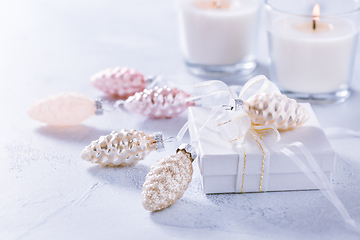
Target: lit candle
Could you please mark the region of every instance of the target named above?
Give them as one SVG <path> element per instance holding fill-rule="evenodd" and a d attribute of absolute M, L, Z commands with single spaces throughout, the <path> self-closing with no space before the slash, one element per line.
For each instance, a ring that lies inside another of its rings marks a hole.
<path fill-rule="evenodd" d="M 320 17 L 320 8 L 317 3 L 313 10 L 312 19 L 300 15 L 284 14 L 277 14 L 274 19 L 268 18 L 269 26 L 268 24 L 272 77 L 286 90 L 293 92 L 311 94 L 319 94 L 334 93 L 342 89 L 346 89 L 351 76 L 358 30 L 355 24 L 345 17 Z"/>
<path fill-rule="evenodd" d="M 316 21 L 320 20 L 319 19 L 320 13 L 320 8 L 319 4 L 315 4 L 314 8 L 313 9 L 312 16 L 313 14 L 313 30 L 316 30 Z"/>
<path fill-rule="evenodd" d="M 255 60 L 254 50 L 256 42 L 255 35 L 257 27 L 257 16 L 259 5 L 259 0 L 179 0 L 179 16 L 181 43 L 186 62 L 191 64 L 210 65 L 218 66 L 227 65 L 231 65 L 244 62 L 251 62 Z"/>

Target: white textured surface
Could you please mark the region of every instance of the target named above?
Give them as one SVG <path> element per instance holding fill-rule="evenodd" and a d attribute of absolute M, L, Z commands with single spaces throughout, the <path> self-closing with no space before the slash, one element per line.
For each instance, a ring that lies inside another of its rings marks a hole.
<path fill-rule="evenodd" d="M 166 136 L 174 136 L 186 120 L 187 111 L 173 119 L 154 120 L 125 112 L 106 113 L 102 116 L 93 116 L 80 125 L 62 129 L 46 126 L 26 116 L 26 109 L 37 100 L 56 93 L 73 91 L 82 93 L 90 97 L 100 97 L 102 93 L 89 84 L 89 77 L 101 69 L 117 66 L 131 66 L 146 74 L 162 74 L 169 80 L 186 85 L 200 81 L 186 73 L 178 44 L 174 1 L 159 0 L 155 3 L 143 0 L 123 1 L 51 1 L 39 0 L 35 1 L 0 1 L 0 98 L 2 102 L 0 154 L 0 239 L 176 239 L 180 238 L 193 239 L 237 238 L 250 239 L 359 239 L 358 235 L 346 226 L 338 213 L 320 192 L 314 191 L 235 195 L 231 194 L 205 196 L 201 191 L 199 174 L 196 165 L 192 182 L 182 198 L 172 206 L 160 212 L 152 213 L 145 210 L 141 203 L 141 188 L 150 167 L 159 158 L 175 152 L 169 145 L 165 152 L 151 154 L 143 161 L 135 166 L 123 168 L 103 168 L 81 160 L 80 151 L 91 141 L 114 130 L 134 128 L 146 132 L 162 131 Z M 352 138 L 330 140 L 338 156 L 333 182 L 334 189 L 353 218 L 360 223 L 360 139 Z M 313 107 L 323 127 L 343 127 L 359 131 L 360 113 L 358 106 L 360 102 L 360 74 L 358 49 L 354 80 L 354 93 L 345 104 Z M 268 75 L 265 33 L 261 33 L 259 38 L 260 64 L 256 72 Z"/>

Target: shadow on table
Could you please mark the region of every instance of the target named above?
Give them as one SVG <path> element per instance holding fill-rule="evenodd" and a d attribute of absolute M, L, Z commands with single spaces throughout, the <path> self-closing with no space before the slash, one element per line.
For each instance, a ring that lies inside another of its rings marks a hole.
<path fill-rule="evenodd" d="M 145 183 L 145 178 L 148 173 L 151 169 L 149 167 L 141 164 L 136 164 L 136 165 L 121 167 L 109 167 L 101 166 L 97 165 L 89 168 L 88 172 L 93 176 L 100 179 L 103 183 L 112 185 L 117 187 L 124 188 L 124 187 L 132 189 L 141 192 L 144 181 Z"/>
<path fill-rule="evenodd" d="M 77 124 L 79 125 L 62 127 L 58 126 L 43 126 L 36 129 L 35 131 L 40 134 L 46 137 L 62 140 L 80 142 L 78 141 L 90 142 L 99 138 L 100 136 L 109 134 L 112 130 L 102 130 L 92 127 L 81 124 Z"/>
<path fill-rule="evenodd" d="M 161 211 L 151 213 L 150 217 L 154 223 L 164 226 L 171 226 L 183 229 L 186 228 L 195 229 L 210 229 L 261 236 L 266 233 L 266 238 L 276 237 L 278 234 L 282 235 L 287 234 L 289 238 L 304 235 L 305 239 L 307 234 L 311 233 L 315 233 L 325 237 L 337 233 L 354 236 L 355 232 L 349 229 L 333 207 L 322 195 L 321 191 L 303 191 L 262 193 L 234 194 L 223 194 L 205 195 L 198 189 L 200 184 L 200 178 L 195 178 L 189 191 L 184 193 L 184 197 L 180 199 L 173 205 Z M 175 231 L 172 227 L 170 231 Z"/>

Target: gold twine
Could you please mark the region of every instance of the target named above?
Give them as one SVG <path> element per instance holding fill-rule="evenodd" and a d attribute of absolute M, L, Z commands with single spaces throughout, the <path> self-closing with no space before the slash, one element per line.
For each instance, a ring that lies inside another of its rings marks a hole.
<path fill-rule="evenodd" d="M 263 157 L 262 164 L 261 177 L 260 181 L 259 192 L 261 192 L 263 179 L 264 173 L 265 160 L 266 158 L 265 152 L 261 144 L 257 139 L 255 135 L 252 130 L 253 130 L 258 133 L 259 133 L 260 137 L 261 141 L 262 140 L 262 136 L 261 131 L 272 130 L 274 133 L 277 141 L 277 136 L 274 129 L 272 128 L 254 129 L 252 126 L 249 130 L 251 133 L 254 139 L 258 144 L 262 151 Z M 244 180 L 245 175 L 246 155 L 245 148 L 241 145 L 243 149 L 244 153 L 244 163 L 242 179 L 241 193 L 243 192 Z M 216 126 L 220 126 L 231 122 L 232 121 L 247 115 L 249 114 L 245 113 L 237 117 L 219 124 Z M 229 143 L 236 141 L 242 138 L 247 134 L 245 132 L 245 134 L 235 139 L 229 141 Z"/>
<path fill-rule="evenodd" d="M 255 141 L 257 142 L 261 149 L 263 154 L 262 169 L 260 182 L 259 193 L 261 192 L 262 186 L 263 177 L 264 171 L 265 160 L 266 156 L 265 157 L 265 152 L 261 144 L 257 139 L 255 136 L 255 134 L 250 130 L 251 133 L 254 138 Z"/>

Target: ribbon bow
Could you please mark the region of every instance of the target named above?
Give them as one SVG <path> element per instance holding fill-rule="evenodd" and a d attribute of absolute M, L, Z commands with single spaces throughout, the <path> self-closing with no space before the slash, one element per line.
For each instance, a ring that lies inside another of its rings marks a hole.
<path fill-rule="evenodd" d="M 279 90 L 276 85 L 269 80 L 263 75 L 260 75 L 251 79 L 245 84 L 240 93 L 238 98 L 234 98 L 234 94 L 230 92 L 230 105 L 232 106 L 231 111 L 226 111 L 215 120 L 223 137 L 230 143 L 234 146 L 244 143 L 246 135 L 250 132 L 253 136 L 255 138 L 254 132 L 258 133 L 261 141 L 262 139 L 262 132 L 266 132 L 271 131 L 275 134 L 275 141 L 277 142 L 281 139 L 280 134 L 276 128 L 276 127 L 269 125 L 254 125 L 246 111 L 239 106 L 256 95 L 263 93 L 272 93 L 281 94 Z M 218 81 L 213 81 L 214 84 L 220 84 L 226 85 L 225 83 Z"/>
<path fill-rule="evenodd" d="M 270 154 L 266 146 L 263 141 L 263 134 L 267 142 L 278 142 L 281 137 L 276 127 L 269 125 L 254 125 L 249 116 L 242 106 L 248 100 L 258 94 L 265 93 L 272 93 L 281 94 L 276 85 L 269 80 L 263 75 L 259 75 L 249 80 L 243 87 L 238 97 L 234 91 L 234 87 L 230 87 L 223 82 L 217 80 L 209 81 L 197 84 L 191 97 L 191 99 L 204 98 L 215 95 L 224 95 L 228 97 L 229 105 L 231 106 L 230 111 L 223 108 L 218 108 L 218 111 L 222 111 L 218 117 L 215 120 L 219 131 L 225 140 L 239 153 L 239 161 L 245 163 L 241 167 L 239 163 L 238 173 L 238 178 L 242 171 L 241 188 L 240 186 L 240 179 L 237 180 L 236 189 L 237 192 L 243 192 L 244 181 L 246 161 L 246 152 L 243 144 L 247 141 L 255 141 L 261 150 L 263 155 L 262 162 L 262 168 L 259 188 L 259 192 L 266 191 L 268 170 L 270 158 Z M 269 133 L 274 133 L 275 138 L 271 138 Z M 209 118 L 213 118 L 215 114 L 214 112 Z"/>
<path fill-rule="evenodd" d="M 252 124 L 250 117 L 241 106 L 255 96 L 262 93 L 272 93 L 281 94 L 277 86 L 270 81 L 262 74 L 251 79 L 243 86 L 238 97 L 235 95 L 234 86 L 227 86 L 224 82 L 216 80 L 200 83 L 196 85 L 194 91 L 188 100 L 202 99 L 202 101 L 208 97 L 222 95 L 228 98 L 231 107 L 229 111 L 219 107 L 212 111 L 206 122 L 202 128 L 214 117 L 218 110 L 223 112 L 215 119 L 218 129 L 223 137 L 237 150 L 239 157 L 238 174 L 236 186 L 236 192 L 243 192 L 246 161 L 246 154 L 244 144 L 251 140 L 256 142 L 261 149 L 263 154 L 262 169 L 259 192 L 266 191 L 267 180 L 270 157 L 270 153 L 263 142 L 262 134 L 273 131 L 276 140 L 270 140 L 269 135 L 264 139 L 268 143 L 280 141 L 280 135 L 278 131 L 274 126 L 268 125 L 259 126 Z M 350 216 L 346 209 L 337 196 L 328 180 L 312 155 L 301 142 L 296 142 L 283 146 L 270 147 L 277 152 L 281 152 L 289 157 L 308 177 L 323 193 L 339 212 L 347 223 L 359 231 L 355 221 Z M 312 167 L 309 168 L 288 148 L 294 146 L 300 149 Z M 241 185 L 240 189 L 240 177 L 242 171 Z M 219 105 L 219 103 L 212 103 L 212 105 Z M 243 165 L 239 164 L 243 159 Z"/>

